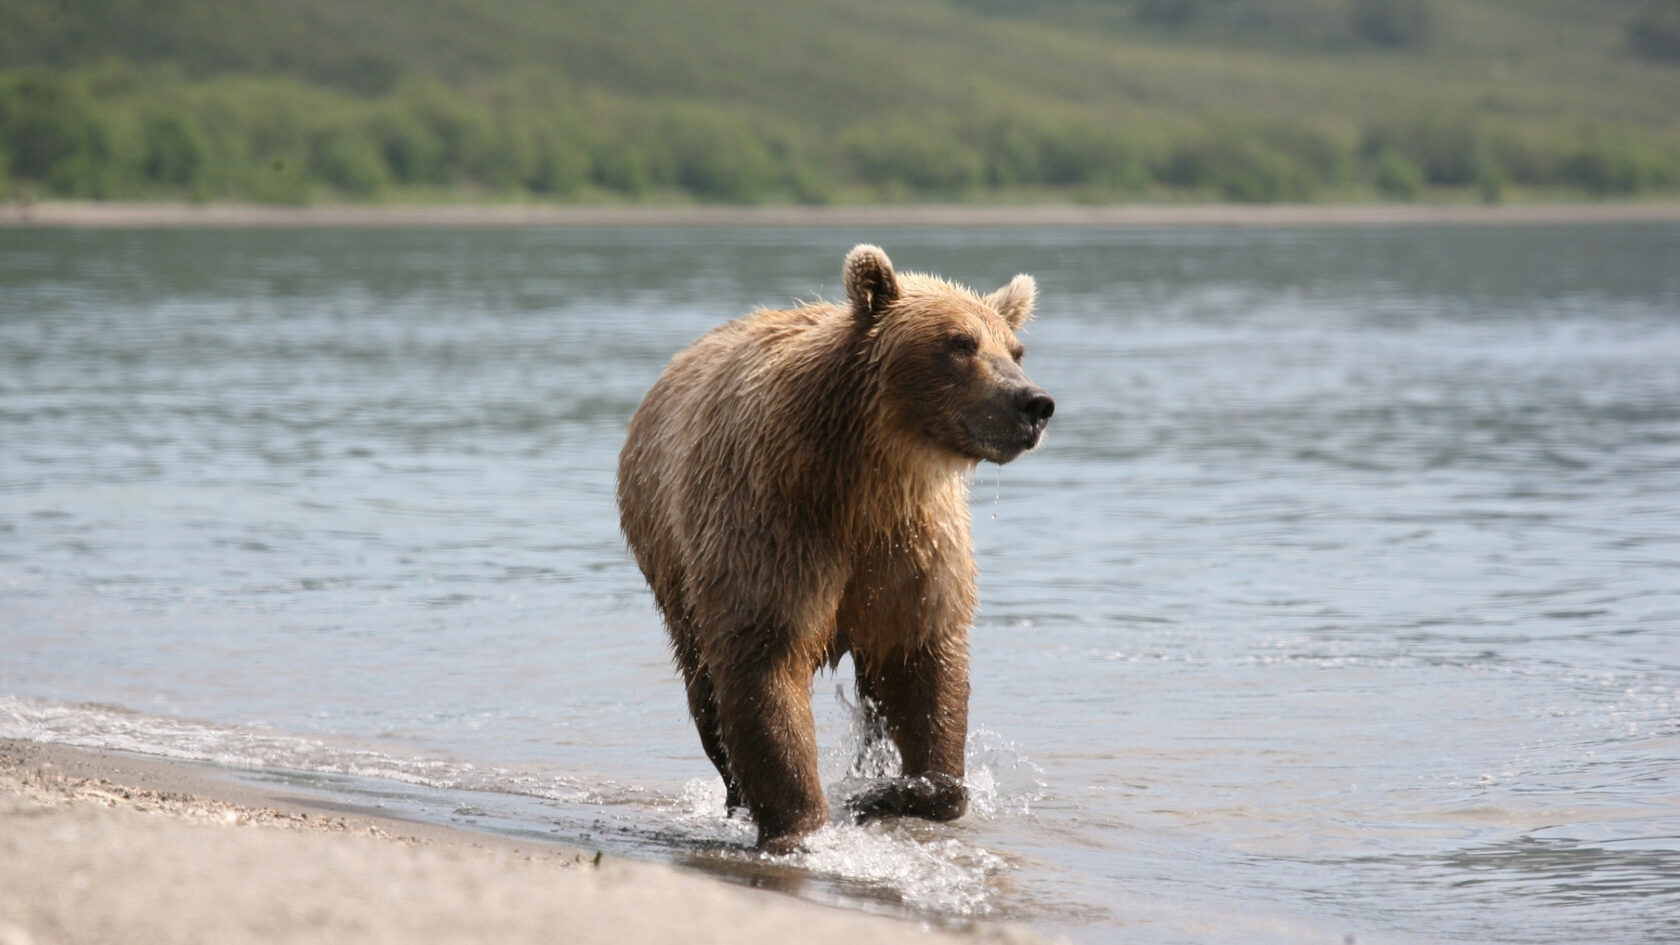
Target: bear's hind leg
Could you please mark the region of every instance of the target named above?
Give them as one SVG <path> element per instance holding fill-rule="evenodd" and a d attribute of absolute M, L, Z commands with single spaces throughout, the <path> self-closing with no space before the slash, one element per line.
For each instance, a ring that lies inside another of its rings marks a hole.
<path fill-rule="evenodd" d="M 739 787 L 730 770 L 727 753 L 720 735 L 715 689 L 709 672 L 703 664 L 697 648 L 689 641 L 682 640 L 679 634 L 674 649 L 684 680 L 689 710 L 699 735 L 703 750 L 722 778 L 726 791 L 726 810 L 731 817 L 743 805 Z"/>
<path fill-rule="evenodd" d="M 703 749 L 721 776 L 725 786 L 727 815 L 731 816 L 743 806 L 741 791 L 731 771 L 719 726 L 716 695 L 709 673 L 702 667 L 687 675 L 687 693 L 690 712 L 699 734 Z"/>
<path fill-rule="evenodd" d="M 941 821 L 954 820 L 967 811 L 967 792 L 963 782 L 969 686 L 966 648 L 961 641 L 944 641 L 920 650 L 898 650 L 872 660 L 853 651 L 859 679 L 860 698 L 874 698 L 903 759 L 902 776 L 883 782 L 851 798 L 846 805 L 858 820 L 868 820 L 886 816 L 912 816 Z"/>

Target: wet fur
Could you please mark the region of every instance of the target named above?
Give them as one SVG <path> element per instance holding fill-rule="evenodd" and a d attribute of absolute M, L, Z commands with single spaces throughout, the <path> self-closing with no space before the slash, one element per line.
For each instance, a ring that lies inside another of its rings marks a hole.
<path fill-rule="evenodd" d="M 1015 331 L 1031 314 L 1036 286 L 1024 275 L 985 298 L 932 276 L 898 275 L 878 247 L 858 246 L 843 266 L 849 301 L 756 313 L 714 329 L 674 358 L 634 415 L 620 460 L 618 490 L 622 527 L 666 622 L 704 749 L 726 782 L 729 805 L 751 810 L 763 849 L 786 850 L 827 820 L 809 700 L 812 675 L 851 653 L 862 698 L 874 705 L 902 756 L 904 777 L 865 793 L 852 804 L 860 814 L 909 814 L 947 820 L 962 814 L 968 691 L 968 633 L 977 601 L 967 502 L 967 475 L 981 458 L 1004 462 L 1035 444 L 1049 412 L 1030 430 L 1008 406 L 1024 397 Z"/>

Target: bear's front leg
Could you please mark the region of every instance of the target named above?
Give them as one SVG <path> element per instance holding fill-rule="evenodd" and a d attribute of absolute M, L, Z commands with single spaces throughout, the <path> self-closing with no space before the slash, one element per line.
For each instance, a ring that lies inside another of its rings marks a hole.
<path fill-rule="evenodd" d="M 819 777 L 814 723 L 810 703 L 810 682 L 815 668 L 802 665 L 791 654 L 760 652 L 751 659 L 734 661 L 727 672 L 713 671 L 719 726 L 731 773 L 758 827 L 758 848 L 775 854 L 797 851 L 801 839 L 827 822 L 828 810 Z"/>
<path fill-rule="evenodd" d="M 888 816 L 912 816 L 941 821 L 955 820 L 967 811 L 967 792 L 964 783 L 968 694 L 968 657 L 965 637 L 939 639 L 920 649 L 900 649 L 872 658 L 854 653 L 861 697 L 874 700 L 902 757 L 902 776 L 877 785 L 849 799 L 847 807 L 859 821 Z"/>

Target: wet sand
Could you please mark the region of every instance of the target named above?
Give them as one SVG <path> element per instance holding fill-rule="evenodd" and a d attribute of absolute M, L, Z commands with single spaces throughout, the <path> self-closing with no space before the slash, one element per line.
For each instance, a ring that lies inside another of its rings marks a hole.
<path fill-rule="evenodd" d="M 1465 224 L 1494 225 L 1635 222 L 1680 222 L 1680 203 L 1587 203 L 1515 205 L 1397 204 L 1318 205 L 1314 204 L 1070 205 L 716 206 L 617 206 L 494 204 L 430 205 L 355 205 L 333 204 L 298 206 L 132 202 L 12 202 L 0 204 L 0 226 L 119 227 L 580 226 L 1061 226 L 1132 227 L 1169 226 L 1363 226 Z"/>
<path fill-rule="evenodd" d="M 287 941 L 379 943 L 552 942 L 884 943 L 1045 942 L 1026 929 L 989 926 L 936 931 L 908 922 L 845 911 L 728 883 L 658 864 L 626 861 L 579 850 L 381 817 L 375 812 L 331 806 L 220 776 L 212 767 L 36 743 L 0 740 L 0 945 L 78 945 L 82 943 L 249 943 Z"/>

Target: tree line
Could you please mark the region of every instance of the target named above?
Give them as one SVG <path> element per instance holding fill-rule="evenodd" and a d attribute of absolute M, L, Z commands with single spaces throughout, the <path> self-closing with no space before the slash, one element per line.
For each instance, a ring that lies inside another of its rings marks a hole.
<path fill-rule="evenodd" d="M 0 72 L 0 195 L 38 198 L 231 200 L 282 203 L 328 200 L 687 200 L 730 203 L 996 199 L 1297 201 L 1462 196 L 1492 201 L 1532 192 L 1569 192 L 1596 197 L 1632 197 L 1680 190 L 1680 142 L 1651 132 L 1579 122 L 1527 122 L 1470 114 L 1386 115 L 1352 129 L 1293 118 L 1238 116 L 1113 118 L 1016 106 L 960 115 L 911 111 L 873 117 L 838 129 L 790 122 L 742 107 L 673 100 L 649 100 L 574 89 L 537 74 L 514 75 L 466 88 L 408 78 L 382 94 L 363 96 L 280 77 L 187 77 L 166 69 L 110 67 Z"/>

